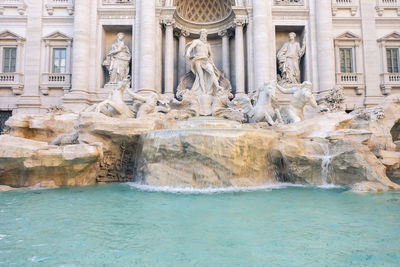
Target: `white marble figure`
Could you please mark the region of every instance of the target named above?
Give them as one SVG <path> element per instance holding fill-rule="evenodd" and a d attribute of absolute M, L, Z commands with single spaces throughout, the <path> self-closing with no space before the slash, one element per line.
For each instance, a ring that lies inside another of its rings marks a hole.
<path fill-rule="evenodd" d="M 97 104 L 91 106 L 84 110 L 86 112 L 98 112 L 110 117 L 125 118 L 129 118 L 133 117 L 133 113 L 124 101 L 123 95 L 125 90 L 129 87 L 130 83 L 130 78 L 125 79 L 125 80 L 118 82 L 117 86 L 112 91 L 107 99 Z"/>
<path fill-rule="evenodd" d="M 109 71 L 110 79 L 108 84 L 116 84 L 121 81 L 122 81 L 128 77 L 130 68 L 129 65 L 131 58 L 131 54 L 129 49 L 127 45 L 125 45 L 123 40 L 125 36 L 124 33 L 117 33 L 117 39 L 112 46 L 111 50 L 107 54 L 103 64 L 107 69 Z"/>
<path fill-rule="evenodd" d="M 303 56 L 305 52 L 306 46 L 306 41 L 304 37 L 303 42 L 302 48 L 299 43 L 295 40 L 296 34 L 292 31 L 289 35 L 289 41 L 285 43 L 279 51 L 278 50 L 277 56 L 279 64 L 279 69 L 281 73 L 281 80 L 278 82 L 282 85 L 288 84 L 289 85 L 293 85 L 300 84 L 300 70 L 299 66 L 300 60 Z"/>
<path fill-rule="evenodd" d="M 295 123 L 304 120 L 304 115 L 303 111 L 305 106 L 308 104 L 315 108 L 319 107 L 311 90 L 312 88 L 312 83 L 308 81 L 304 81 L 300 86 L 296 86 L 291 88 L 285 88 L 279 85 L 276 85 L 281 92 L 285 94 L 292 94 L 290 104 L 288 110 L 288 123 Z"/>
<path fill-rule="evenodd" d="M 196 76 L 193 86 L 191 90 L 196 92 L 199 88 L 203 94 L 211 95 L 215 95 L 215 89 L 219 90 L 223 90 L 219 83 L 219 76 L 220 74 L 214 64 L 212 56 L 211 48 L 207 40 L 207 32 L 204 28 L 200 32 L 200 38 L 193 41 L 188 44 L 185 55 L 186 59 L 191 62 L 191 70 Z"/>
<path fill-rule="evenodd" d="M 258 89 L 254 98 L 255 102 L 254 107 L 248 97 L 239 97 L 237 100 L 242 107 L 243 111 L 247 116 L 250 123 L 265 122 L 272 126 L 278 123 L 283 123 L 283 121 L 279 109 L 273 105 L 273 101 L 275 96 L 275 81 L 268 81 L 270 82 L 265 82 L 263 86 Z"/>

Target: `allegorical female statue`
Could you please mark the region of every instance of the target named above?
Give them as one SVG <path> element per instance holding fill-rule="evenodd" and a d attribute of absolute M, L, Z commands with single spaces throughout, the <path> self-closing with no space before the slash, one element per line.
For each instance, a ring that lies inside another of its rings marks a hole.
<path fill-rule="evenodd" d="M 302 48 L 299 43 L 295 40 L 296 34 L 292 31 L 289 35 L 289 41 L 285 43 L 279 51 L 278 50 L 277 56 L 279 64 L 279 69 L 281 73 L 281 80 L 278 82 L 282 85 L 290 84 L 292 85 L 301 83 L 300 76 L 300 70 L 299 65 L 301 57 L 304 55 L 306 47 L 306 42 L 304 38 Z"/>
<path fill-rule="evenodd" d="M 123 81 L 128 78 L 130 68 L 129 65 L 131 58 L 131 54 L 129 49 L 127 45 L 125 45 L 123 40 L 125 36 L 122 32 L 117 34 L 117 39 L 112 46 L 111 50 L 107 53 L 103 64 L 107 69 L 109 71 L 110 79 L 108 84 L 116 84 L 121 81 Z"/>

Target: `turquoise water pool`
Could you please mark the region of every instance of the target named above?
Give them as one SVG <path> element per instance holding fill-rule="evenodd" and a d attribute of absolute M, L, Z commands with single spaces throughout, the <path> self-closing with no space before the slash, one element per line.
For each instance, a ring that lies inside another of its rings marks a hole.
<path fill-rule="evenodd" d="M 230 190 L 223 192 L 182 192 L 166 189 L 162 192 L 149 188 L 142 188 L 124 184 L 89 187 L 22 191 L 0 193 L 0 266 L 400 266 L 400 193 L 370 194 L 360 195 L 351 193 L 344 189 L 325 189 L 314 187 L 290 187 L 262 188 L 245 192 Z"/>

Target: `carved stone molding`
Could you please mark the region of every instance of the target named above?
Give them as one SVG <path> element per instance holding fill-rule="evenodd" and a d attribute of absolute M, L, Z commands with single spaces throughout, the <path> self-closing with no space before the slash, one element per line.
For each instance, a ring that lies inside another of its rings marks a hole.
<path fill-rule="evenodd" d="M 24 0 L 2 0 L 4 1 L 0 1 L 0 15 L 3 15 L 4 13 L 5 8 L 16 8 L 18 12 L 19 15 L 24 15 L 26 11 L 27 7 L 27 6 Z"/>

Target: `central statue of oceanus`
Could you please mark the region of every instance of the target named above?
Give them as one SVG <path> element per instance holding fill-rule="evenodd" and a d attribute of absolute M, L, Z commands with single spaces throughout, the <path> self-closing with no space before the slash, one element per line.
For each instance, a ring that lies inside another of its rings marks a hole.
<path fill-rule="evenodd" d="M 186 74 L 180 81 L 177 91 L 176 96 L 179 101 L 184 99 L 189 102 L 193 113 L 196 115 L 207 116 L 214 115 L 215 107 L 216 103 L 221 103 L 217 99 L 223 95 L 230 95 L 232 88 L 230 83 L 216 67 L 214 63 L 211 48 L 207 40 L 207 32 L 204 28 L 200 32 L 200 38 L 193 41 L 186 45 L 185 59 L 191 63 L 191 71 Z"/>

